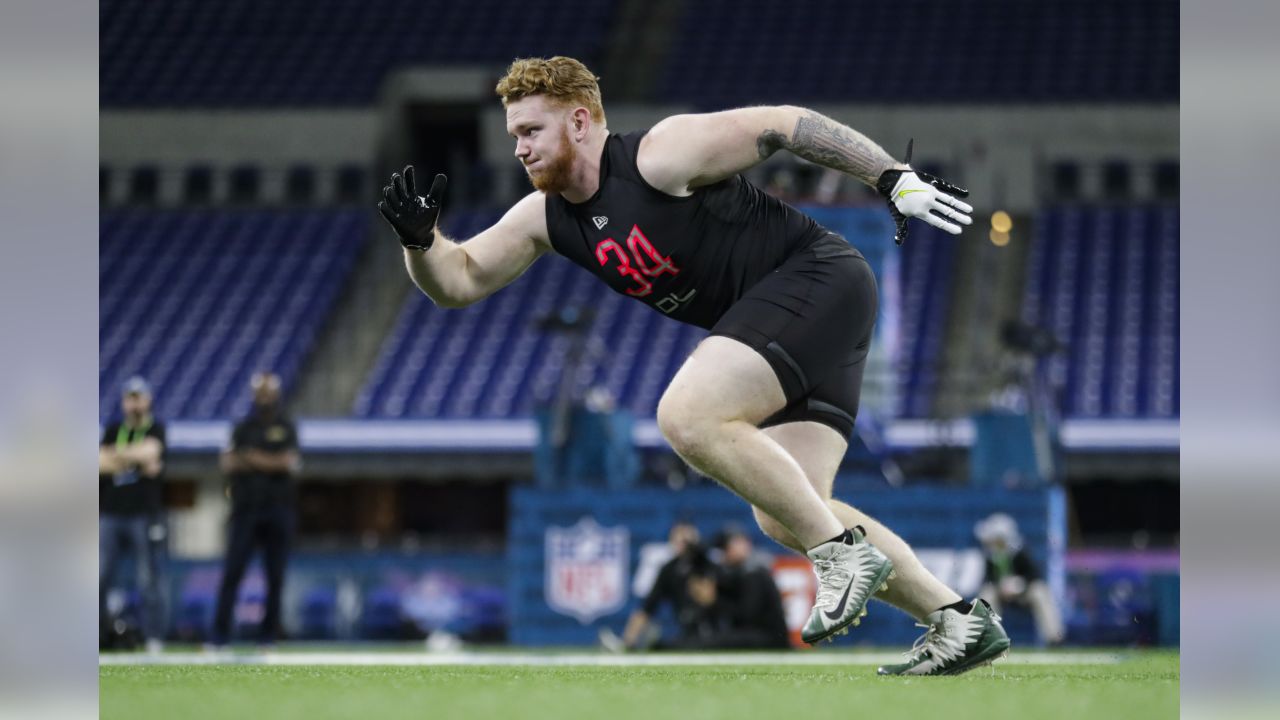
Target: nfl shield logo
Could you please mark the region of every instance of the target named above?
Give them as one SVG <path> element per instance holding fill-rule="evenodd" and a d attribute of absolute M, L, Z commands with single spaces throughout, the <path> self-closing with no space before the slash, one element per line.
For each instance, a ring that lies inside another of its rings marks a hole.
<path fill-rule="evenodd" d="M 575 617 L 583 625 L 599 617 L 619 610 L 625 603 L 629 560 L 629 533 L 626 527 L 602 528 L 591 517 L 585 517 L 570 528 L 548 526 L 545 537 L 546 566 L 545 593 L 547 604 L 557 612 Z"/>

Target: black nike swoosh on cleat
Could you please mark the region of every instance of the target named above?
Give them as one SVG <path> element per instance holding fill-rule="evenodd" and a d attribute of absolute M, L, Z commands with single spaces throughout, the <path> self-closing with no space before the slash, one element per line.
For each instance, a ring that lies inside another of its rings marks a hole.
<path fill-rule="evenodd" d="M 834 611 L 824 613 L 827 618 L 831 620 L 838 620 L 842 614 L 846 604 L 850 592 L 855 581 L 851 579 L 850 583 L 848 584 L 844 593 Z"/>

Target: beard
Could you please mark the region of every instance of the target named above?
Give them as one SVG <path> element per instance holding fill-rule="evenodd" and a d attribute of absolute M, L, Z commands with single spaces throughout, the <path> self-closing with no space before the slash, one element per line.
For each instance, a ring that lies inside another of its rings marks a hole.
<path fill-rule="evenodd" d="M 526 172 L 534 188 L 545 193 L 560 193 L 567 189 L 570 185 L 573 155 L 567 131 L 563 131 L 554 157 L 543 156 L 540 160 L 541 166 L 535 173 L 526 167 Z"/>

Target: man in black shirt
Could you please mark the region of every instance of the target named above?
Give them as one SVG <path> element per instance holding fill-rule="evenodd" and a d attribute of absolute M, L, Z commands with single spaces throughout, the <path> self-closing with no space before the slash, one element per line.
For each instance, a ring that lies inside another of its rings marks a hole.
<path fill-rule="evenodd" d="M 100 527 L 100 582 L 99 605 L 102 642 L 118 635 L 117 620 L 110 617 L 106 600 L 124 551 L 133 553 L 142 596 L 142 629 L 149 652 L 161 650 L 164 627 L 162 568 L 166 531 L 162 509 L 162 483 L 165 448 L 165 426 L 152 415 L 152 393 L 144 378 L 134 376 L 124 384 L 122 400 L 123 419 L 106 425 L 100 441 L 99 461 Z"/>
<path fill-rule="evenodd" d="M 621 135 L 608 132 L 597 78 L 576 59 L 517 59 L 497 85 L 516 152 L 535 189 L 490 228 L 461 245 L 443 236 L 436 226 L 447 180 L 438 174 L 425 197 L 419 196 L 411 166 L 385 187 L 379 209 L 400 238 L 411 279 L 441 307 L 463 307 L 505 287 L 542 255 L 554 250 L 597 275 L 614 289 L 672 318 L 711 330 L 675 376 L 656 409 L 658 425 L 673 449 L 687 462 L 750 502 L 765 533 L 811 558 L 818 578 L 817 600 L 801 636 L 810 643 L 832 638 L 858 622 L 874 593 L 932 626 L 922 659 L 885 672 L 924 674 L 964 672 L 1004 653 L 1008 640 L 986 603 L 968 603 L 927 571 L 903 540 L 865 514 L 831 497 L 833 478 L 852 432 L 878 301 L 874 275 L 861 253 L 802 213 L 756 188 L 740 174 L 781 149 L 852 175 L 881 192 L 897 225 L 896 241 L 905 240 L 911 216 L 957 235 L 971 221 L 963 190 L 897 161 L 864 135 L 812 110 L 791 106 L 758 107 L 668 117 L 648 130 Z"/>
<path fill-rule="evenodd" d="M 704 650 L 715 649 L 788 649 L 790 642 L 781 597 L 769 569 L 754 558 L 752 541 L 740 527 L 728 526 L 717 536 L 716 547 L 722 552 L 720 565 L 715 564 L 699 540 L 696 528 L 690 524 L 678 523 L 672 527 L 669 539 L 674 555 L 660 570 L 641 607 L 633 612 L 620 639 L 607 630 L 601 632 L 601 642 L 608 649 L 615 651 L 654 649 Z M 651 631 L 652 621 L 664 603 L 672 606 L 680 633 L 676 638 L 659 638 Z"/>
<path fill-rule="evenodd" d="M 226 645 L 231 637 L 231 622 L 237 591 L 253 551 L 262 547 L 267 588 L 266 605 L 258 636 L 260 645 L 271 646 L 280 635 L 280 609 L 288 549 L 294 526 L 293 477 L 300 469 L 301 463 L 295 425 L 283 413 L 281 406 L 281 384 L 278 376 L 266 372 L 253 375 L 251 385 L 255 401 L 250 414 L 234 427 L 229 447 L 221 455 L 222 470 L 230 476 L 232 509 L 229 524 L 228 545 L 210 642 L 215 647 Z"/>
<path fill-rule="evenodd" d="M 716 585 L 718 578 L 717 568 L 711 560 L 695 526 L 687 522 L 681 521 L 673 524 L 667 540 L 673 555 L 660 569 L 641 606 L 631 613 L 621 639 L 605 628 L 600 634 L 601 643 L 608 649 L 614 651 L 657 649 L 690 649 L 702 647 L 721 630 L 722 620 L 717 603 Z M 671 606 L 680 634 L 674 638 L 662 638 L 654 620 L 664 604 Z"/>
<path fill-rule="evenodd" d="M 789 635 L 781 596 L 769 567 L 755 557 L 753 544 L 749 535 L 739 527 L 730 526 L 722 530 L 717 545 L 723 551 L 717 587 L 717 605 L 723 620 L 723 628 L 716 638 L 715 647 L 730 649 L 790 649 Z"/>

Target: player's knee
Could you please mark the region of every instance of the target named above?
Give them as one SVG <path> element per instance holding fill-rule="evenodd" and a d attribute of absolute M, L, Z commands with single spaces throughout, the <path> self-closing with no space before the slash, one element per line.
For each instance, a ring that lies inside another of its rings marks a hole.
<path fill-rule="evenodd" d="M 657 424 L 665 439 L 676 452 L 687 459 L 700 455 L 707 442 L 708 431 L 704 425 L 685 403 L 667 393 L 659 402 L 656 414 Z"/>
<path fill-rule="evenodd" d="M 665 423 L 659 418 L 659 427 L 664 437 L 675 452 L 691 463 L 696 463 L 705 456 L 709 443 L 706 431 L 695 422 L 679 419 L 668 419 Z"/>

